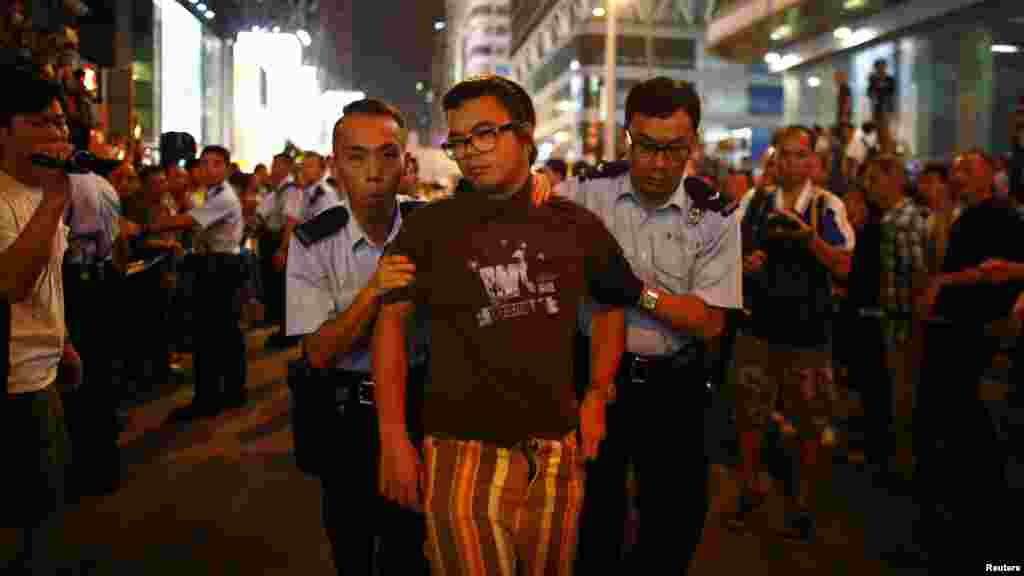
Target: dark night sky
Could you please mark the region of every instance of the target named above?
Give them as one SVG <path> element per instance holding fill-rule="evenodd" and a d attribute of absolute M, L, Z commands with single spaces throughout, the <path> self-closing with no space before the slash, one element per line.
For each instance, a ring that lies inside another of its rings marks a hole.
<path fill-rule="evenodd" d="M 348 0 L 352 8 L 352 25 L 351 46 L 354 87 L 372 96 L 383 98 L 399 106 L 413 125 L 415 115 L 428 110 L 421 94 L 417 94 L 415 88 L 417 82 L 430 83 L 435 33 L 433 25 L 436 20 L 445 18 L 444 0 Z M 339 45 L 346 40 L 339 37 Z"/>

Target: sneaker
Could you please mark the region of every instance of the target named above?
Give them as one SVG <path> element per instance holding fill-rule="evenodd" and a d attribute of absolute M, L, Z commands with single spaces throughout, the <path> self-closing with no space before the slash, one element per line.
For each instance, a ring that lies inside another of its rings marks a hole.
<path fill-rule="evenodd" d="M 748 529 L 748 522 L 752 513 L 763 505 L 766 499 L 766 495 L 753 492 L 745 492 L 739 495 L 736 512 L 727 519 L 728 527 L 738 531 L 742 531 Z"/>
<path fill-rule="evenodd" d="M 781 532 L 781 536 L 787 540 L 798 543 L 810 543 L 814 541 L 816 529 L 815 521 L 813 516 L 808 510 L 803 510 L 796 513 L 787 513 L 785 526 Z"/>

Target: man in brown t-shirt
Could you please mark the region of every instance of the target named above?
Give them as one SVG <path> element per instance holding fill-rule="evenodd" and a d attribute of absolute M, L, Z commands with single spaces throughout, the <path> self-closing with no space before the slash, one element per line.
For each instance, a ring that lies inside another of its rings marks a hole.
<path fill-rule="evenodd" d="M 382 452 L 381 484 L 384 494 L 408 506 L 423 507 L 428 523 L 427 550 L 434 572 L 479 575 L 527 573 L 571 574 L 579 509 L 583 496 L 582 457 L 593 457 L 604 434 L 604 412 L 624 343 L 624 306 L 638 302 L 642 288 L 611 235 L 595 215 L 573 203 L 555 198 L 540 207 L 531 205 L 534 111 L 528 95 L 513 82 L 494 76 L 467 80 L 451 89 L 444 100 L 450 130 L 445 149 L 466 176 L 453 198 L 423 207 L 409 218 L 389 251 L 407 256 L 416 265 L 416 279 L 411 288 L 390 293 L 378 318 L 373 349 Z M 410 443 L 404 421 L 405 347 L 404 320 L 413 308 L 426 309 L 431 325 L 430 375 L 423 407 L 425 438 L 423 460 Z M 593 323 L 591 386 L 578 403 L 574 381 L 574 340 L 579 304 L 588 297 L 603 305 Z"/>

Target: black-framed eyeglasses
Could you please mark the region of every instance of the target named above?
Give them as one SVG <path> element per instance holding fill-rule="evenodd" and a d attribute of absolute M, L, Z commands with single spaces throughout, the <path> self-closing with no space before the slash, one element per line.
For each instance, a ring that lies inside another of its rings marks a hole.
<path fill-rule="evenodd" d="M 497 145 L 497 139 L 501 132 L 516 129 L 523 125 L 519 122 L 512 122 L 497 126 L 476 128 L 468 137 L 449 138 L 446 142 L 442 143 L 441 148 L 450 159 L 455 160 L 466 157 L 470 147 L 478 153 L 486 153 L 494 150 Z"/>
<path fill-rule="evenodd" d="M 664 153 L 665 157 L 674 163 L 684 163 L 690 158 L 692 151 L 688 144 L 676 142 L 665 144 L 660 144 L 652 140 L 644 138 L 636 138 L 628 130 L 632 151 L 640 160 L 652 160 L 656 158 L 659 153 Z"/>

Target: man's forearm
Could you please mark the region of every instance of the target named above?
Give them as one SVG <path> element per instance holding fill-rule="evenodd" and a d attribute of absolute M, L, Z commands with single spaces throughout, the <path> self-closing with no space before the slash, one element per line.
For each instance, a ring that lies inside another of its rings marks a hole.
<path fill-rule="evenodd" d="M 591 368 L 590 389 L 594 389 L 604 393 L 607 400 L 614 396 L 613 385 L 622 355 L 625 350 L 625 311 L 621 308 L 615 308 L 607 311 L 594 314 L 592 319 L 591 342 Z"/>
<path fill-rule="evenodd" d="M 833 276 L 839 279 L 844 279 L 849 275 L 851 267 L 851 256 L 849 252 L 843 249 L 832 246 L 827 243 L 819 236 L 815 235 L 810 247 L 811 251 L 815 258 L 831 272 Z"/>
<path fill-rule="evenodd" d="M 692 295 L 677 295 L 664 292 L 659 290 L 659 299 L 654 314 L 657 318 L 667 323 L 674 329 L 687 332 L 706 340 L 717 337 L 724 330 L 724 314 L 721 310 L 710 307 L 699 297 Z"/>
<path fill-rule="evenodd" d="M 406 392 L 408 359 L 406 349 L 405 326 L 405 317 L 412 309 L 411 302 L 387 306 L 379 315 L 375 326 L 373 346 L 373 366 L 379 429 L 382 441 L 396 439 L 409 438 L 406 422 Z"/>
<path fill-rule="evenodd" d="M 37 281 L 50 259 L 53 252 L 56 235 L 66 207 L 67 197 L 57 198 L 45 194 L 43 200 L 12 245 L 0 254 L 0 269 L 5 271 L 0 277 L 0 292 L 12 303 L 23 301 L 29 297 Z"/>
<path fill-rule="evenodd" d="M 190 214 L 164 215 L 159 216 L 151 223 L 145 226 L 144 232 L 162 233 L 164 232 L 188 230 L 192 228 L 196 225 L 195 219 Z"/>
<path fill-rule="evenodd" d="M 314 333 L 305 338 L 306 355 L 311 366 L 320 369 L 329 366 L 337 356 L 348 354 L 354 347 L 356 343 L 367 337 L 379 307 L 379 299 L 375 290 L 368 285 L 361 290 L 351 305 L 343 312 L 333 319 L 326 322 Z"/>
<path fill-rule="evenodd" d="M 948 273 L 937 276 L 935 280 L 940 287 L 967 286 L 978 284 L 982 282 L 983 278 L 981 272 L 974 268 L 969 268 L 958 272 Z"/>

